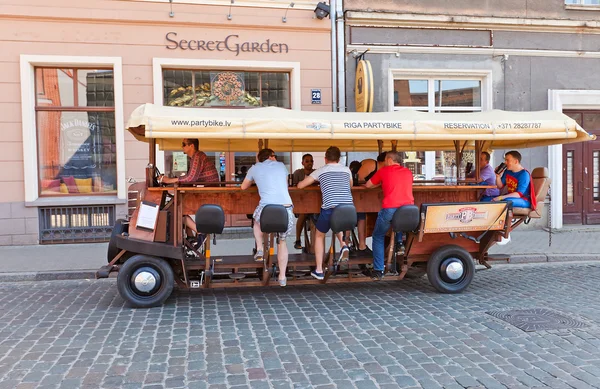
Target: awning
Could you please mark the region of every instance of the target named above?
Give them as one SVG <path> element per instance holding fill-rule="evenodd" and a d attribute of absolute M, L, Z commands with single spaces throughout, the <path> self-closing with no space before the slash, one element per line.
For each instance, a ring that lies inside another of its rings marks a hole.
<path fill-rule="evenodd" d="M 299 111 L 271 107 L 250 109 L 191 108 L 157 106 L 153 104 L 146 104 L 137 108 L 132 114 L 126 127 L 140 140 L 156 139 L 162 149 L 180 149 L 182 138 L 198 138 L 202 151 L 258 151 L 258 140 L 269 140 L 268 146 L 277 151 L 323 151 L 332 144 L 344 151 L 376 151 L 378 147 L 377 140 L 384 140 L 384 149 L 389 149 L 389 141 L 397 141 L 397 149 L 402 151 L 419 150 L 455 150 L 455 141 L 466 142 L 466 149 L 473 149 L 475 140 L 486 141 L 485 149 L 517 149 L 594 140 L 595 136 L 589 134 L 572 119 L 562 113 L 554 111 L 514 112 L 496 110 L 476 113 L 426 113 L 409 110 L 375 113 L 350 113 Z"/>

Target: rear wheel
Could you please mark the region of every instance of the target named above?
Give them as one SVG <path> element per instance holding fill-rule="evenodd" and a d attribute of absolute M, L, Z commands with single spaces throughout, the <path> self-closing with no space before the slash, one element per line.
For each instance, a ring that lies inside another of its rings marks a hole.
<path fill-rule="evenodd" d="M 172 267 L 165 260 L 155 257 L 137 254 L 125 261 L 124 265 L 120 268 L 117 279 L 117 284 L 119 293 L 123 299 L 133 307 L 146 308 L 162 305 L 173 291 L 174 277 Z"/>
<path fill-rule="evenodd" d="M 124 232 L 128 232 L 128 228 L 129 226 L 127 222 L 123 219 L 117 219 L 113 228 L 108 246 L 107 255 L 107 262 L 110 263 L 114 257 L 119 254 L 120 250 L 117 246 L 116 241 L 116 237 L 121 235 Z"/>
<path fill-rule="evenodd" d="M 459 293 L 468 287 L 472 280 L 475 272 L 475 265 L 472 257 L 466 250 L 459 246 L 455 245 L 447 245 L 436 250 L 429 259 L 427 265 L 427 273 L 429 281 L 439 292 L 446 293 Z"/>

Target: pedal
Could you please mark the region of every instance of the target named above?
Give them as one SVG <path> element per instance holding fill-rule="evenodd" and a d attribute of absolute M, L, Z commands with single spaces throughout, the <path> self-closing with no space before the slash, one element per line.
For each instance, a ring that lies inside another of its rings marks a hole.
<path fill-rule="evenodd" d="M 290 272 L 288 272 L 288 275 L 291 277 L 300 277 L 310 275 L 310 272 L 294 271 Z"/>
<path fill-rule="evenodd" d="M 190 281 L 190 288 L 197 289 L 195 288 L 200 288 L 200 284 L 201 285 L 200 281 Z"/>
<path fill-rule="evenodd" d="M 230 279 L 239 280 L 245 278 L 245 274 L 241 273 L 232 273 L 228 275 Z"/>
<path fill-rule="evenodd" d="M 110 274 L 110 273 L 113 269 L 113 266 L 107 265 L 103 266 L 97 270 L 95 275 L 96 277 L 96 279 L 104 278 L 108 278 Z"/>

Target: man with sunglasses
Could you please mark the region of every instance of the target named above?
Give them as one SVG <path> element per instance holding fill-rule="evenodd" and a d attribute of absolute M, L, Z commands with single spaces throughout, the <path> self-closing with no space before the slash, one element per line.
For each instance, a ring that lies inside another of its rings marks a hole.
<path fill-rule="evenodd" d="M 292 185 L 295 186 L 314 171 L 313 167 L 314 161 L 312 154 L 305 154 L 302 158 L 302 164 L 303 168 L 295 170 L 292 176 Z M 296 240 L 294 246 L 295 249 L 302 249 L 301 238 L 302 231 L 308 216 L 308 214 L 297 214 L 298 220 L 296 226 Z"/>
<path fill-rule="evenodd" d="M 191 163 L 187 173 L 182 176 L 173 178 L 163 177 L 161 182 L 168 184 L 176 183 L 185 184 L 196 183 L 194 182 L 208 183 L 219 182 L 220 180 L 215 164 L 211 161 L 208 158 L 204 152 L 198 150 L 199 142 L 197 139 L 183 139 L 182 146 L 183 152 L 191 159 Z"/>
<path fill-rule="evenodd" d="M 167 184 L 175 184 L 173 183 L 188 184 L 197 182 L 206 183 L 220 182 L 220 179 L 215 164 L 209 160 L 205 153 L 198 150 L 199 144 L 198 139 L 183 139 L 182 144 L 183 151 L 191 160 L 187 174 L 179 177 L 170 178 L 160 175 L 159 182 Z M 195 221 L 187 214 L 183 219 L 184 225 L 197 234 L 196 225 Z M 202 239 L 198 239 L 198 244 L 202 244 Z"/>

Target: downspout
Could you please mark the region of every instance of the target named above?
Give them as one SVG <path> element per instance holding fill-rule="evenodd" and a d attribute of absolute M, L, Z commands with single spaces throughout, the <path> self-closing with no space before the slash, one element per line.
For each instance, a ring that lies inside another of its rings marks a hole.
<path fill-rule="evenodd" d="M 338 112 L 346 112 L 345 73 L 345 41 L 344 43 L 345 32 L 343 6 L 343 0 L 336 0 L 336 4 L 335 19 L 337 23 L 336 27 L 337 43 L 336 49 L 337 51 L 337 71 L 338 81 L 337 79 L 338 87 Z"/>
<path fill-rule="evenodd" d="M 336 42 L 337 38 L 336 33 L 336 19 L 335 15 L 336 13 L 335 9 L 337 0 L 330 0 L 330 10 L 331 32 L 331 64 L 332 86 L 332 111 L 335 112 L 337 111 L 338 100 L 337 95 L 337 72 L 336 74 L 337 66 L 337 59 Z"/>

